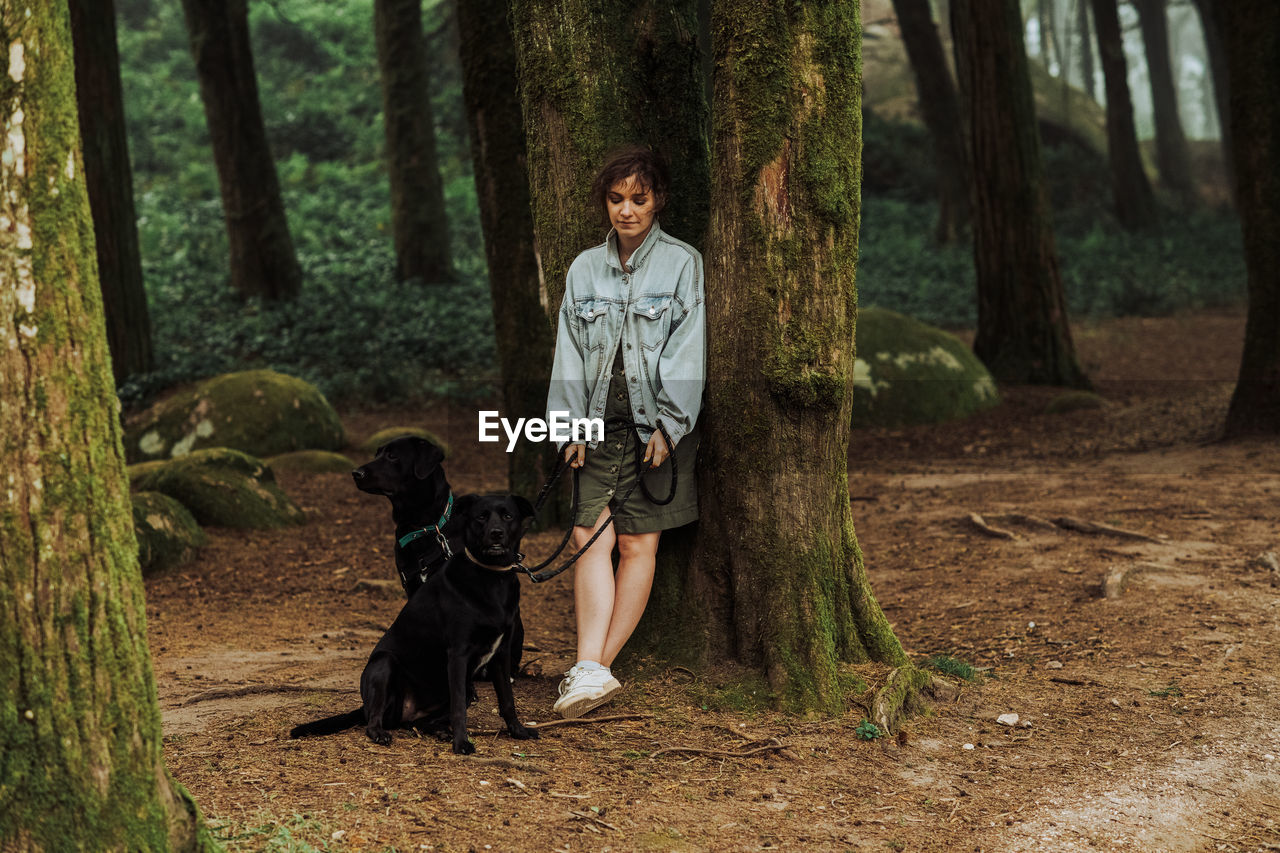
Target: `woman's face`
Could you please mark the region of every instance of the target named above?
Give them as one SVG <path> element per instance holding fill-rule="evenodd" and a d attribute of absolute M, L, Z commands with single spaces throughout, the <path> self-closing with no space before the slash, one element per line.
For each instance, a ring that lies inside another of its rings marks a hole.
<path fill-rule="evenodd" d="M 637 180 L 636 175 L 632 175 L 612 185 L 606 196 L 606 205 L 610 221 L 620 237 L 629 242 L 641 240 L 647 234 L 658 211 L 658 206 L 654 194 Z"/>

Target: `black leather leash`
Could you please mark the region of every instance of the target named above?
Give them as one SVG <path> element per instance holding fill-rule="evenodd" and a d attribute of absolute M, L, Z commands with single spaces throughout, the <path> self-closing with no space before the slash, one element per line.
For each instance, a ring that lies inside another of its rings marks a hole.
<path fill-rule="evenodd" d="M 569 525 L 564 537 L 559 545 L 547 559 L 532 567 L 524 566 L 522 556 L 515 568 L 527 575 L 533 583 L 540 583 L 555 577 L 568 569 L 587 551 L 614 520 L 615 515 L 627 502 L 638 485 L 648 500 L 659 506 L 667 505 L 675 498 L 677 483 L 677 466 L 673 443 L 668 432 L 660 420 L 656 429 L 661 432 L 669 450 L 668 459 L 671 465 L 671 481 L 669 493 L 665 498 L 659 499 L 653 496 L 644 481 L 646 472 L 643 453 L 646 443 L 640 441 L 640 429 L 654 429 L 648 425 L 618 417 L 606 419 L 604 426 L 606 435 L 613 428 L 630 429 L 636 436 L 636 456 L 637 479 L 611 511 L 609 516 L 583 547 L 563 564 L 550 571 L 542 571 L 560 555 L 572 536 L 573 524 Z M 534 505 L 535 518 L 545 503 L 553 486 L 569 464 L 561 447 L 561 459 L 541 491 Z M 571 505 L 571 518 L 576 519 L 579 502 L 579 485 L 581 469 L 575 469 Z"/>

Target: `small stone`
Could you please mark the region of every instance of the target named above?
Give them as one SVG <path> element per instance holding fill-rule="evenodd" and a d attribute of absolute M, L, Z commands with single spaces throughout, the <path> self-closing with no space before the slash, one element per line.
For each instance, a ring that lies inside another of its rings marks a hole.
<path fill-rule="evenodd" d="M 975 748 L 974 744 L 970 743 L 965 743 L 962 748 L 968 750 L 972 750 Z"/>
<path fill-rule="evenodd" d="M 1276 760 L 1276 756 L 1272 754 L 1264 754 L 1264 760 L 1268 761 L 1272 761 Z"/>
<path fill-rule="evenodd" d="M 1049 669 L 1059 670 L 1063 668 L 1064 664 L 1060 661 L 1055 660 L 1051 660 L 1046 663 L 1046 667 Z"/>
<path fill-rule="evenodd" d="M 1007 713 L 1001 715 L 997 718 L 997 722 L 1002 725 L 1009 726 L 1016 726 L 1020 719 L 1018 714 L 1014 713 Z"/>

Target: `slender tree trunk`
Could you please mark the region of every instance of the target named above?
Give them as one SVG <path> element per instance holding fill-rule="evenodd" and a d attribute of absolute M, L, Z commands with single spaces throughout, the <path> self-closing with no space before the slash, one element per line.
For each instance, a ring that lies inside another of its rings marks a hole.
<path fill-rule="evenodd" d="M 702 497 L 699 535 L 689 560 L 660 579 L 644 629 L 661 639 L 661 651 L 682 646 L 696 658 L 733 659 L 762 674 L 785 707 L 836 712 L 845 706 L 841 663 L 875 661 L 898 666 L 899 700 L 910 697 L 921 684 L 871 593 L 848 504 L 847 460 L 853 374 L 857 240 L 860 211 L 860 23 L 856 1 L 800 5 L 779 0 L 714 0 L 712 21 L 716 65 L 713 197 L 706 263 L 710 357 L 699 486 Z"/>
<path fill-rule="evenodd" d="M 953 0 L 952 21 L 960 85 L 968 106 L 974 209 L 975 257 L 978 293 L 978 327 L 973 349 L 999 381 L 1084 387 L 1088 383 L 1075 358 L 1044 182 L 1039 140 L 1017 0 Z"/>
<path fill-rule="evenodd" d="M 300 291 L 302 277 L 285 216 L 276 169 L 267 142 L 252 59 L 247 18 L 247 0 L 182 0 L 219 179 L 229 243 L 231 285 L 240 295 L 276 299 L 291 299 Z"/>
<path fill-rule="evenodd" d="M 132 374 L 149 371 L 153 365 L 151 329 L 142 272 L 117 49 L 114 4 L 111 0 L 68 0 L 75 53 L 77 97 L 87 186 L 93 215 L 98 263 L 114 377 L 118 385 Z"/>
<path fill-rule="evenodd" d="M 386 151 L 391 193 L 392 222 L 397 260 L 397 273 L 400 279 L 419 278 L 426 282 L 444 282 L 452 277 L 452 267 L 448 223 L 439 169 L 431 105 L 428 60 L 422 25 L 421 0 L 374 0 L 374 27 L 383 93 Z"/>
<path fill-rule="evenodd" d="M 706 137 L 706 113 L 697 40 L 697 0 L 650 0 L 595 2 L 584 0 L 512 0 L 511 13 L 527 138 L 532 205 L 542 278 L 550 311 L 558 310 L 569 264 L 578 253 L 602 241 L 609 227 L 588 200 L 591 181 L 609 150 L 625 143 L 644 143 L 662 155 L 671 168 L 672 196 L 660 217 L 663 230 L 698 247 L 706 228 L 709 173 Z"/>
<path fill-rule="evenodd" d="M 939 216 L 935 236 L 940 243 L 953 243 L 968 230 L 970 216 L 968 166 L 958 96 L 946 59 L 938 29 L 933 20 L 928 0 L 894 0 L 894 8 L 915 77 L 921 112 L 934 144 L 939 186 Z"/>
<path fill-rule="evenodd" d="M 1117 218 L 1125 229 L 1133 231 L 1148 227 L 1156 221 L 1156 209 L 1153 195 L 1143 164 L 1136 136 L 1116 0 L 1091 0 L 1105 82 L 1108 148 L 1114 202 Z"/>
<path fill-rule="evenodd" d="M 506 417 L 543 417 L 550 376 L 554 337 L 546 291 L 540 279 L 529 192 L 524 125 L 517 87 L 515 50 L 507 15 L 508 0 L 456 0 L 463 74 L 463 92 L 470 124 L 471 150 L 485 244 L 502 381 L 504 413 Z M 535 496 L 556 464 L 556 453 L 545 445 L 521 441 L 507 459 L 510 491 Z M 540 518 L 540 523 L 558 522 L 551 503 L 552 511 Z"/>
<path fill-rule="evenodd" d="M 1092 35 L 1089 20 L 1088 0 L 1073 0 L 1077 9 L 1077 26 L 1081 50 L 1081 62 L 1080 67 L 1084 91 L 1095 101 L 1097 99 Z"/>
<path fill-rule="evenodd" d="M 0 0 L 0 32 L 7 56 L 6 74 L 0 75 L 0 102 L 5 124 L 0 169 L 0 284 L 0 468 L 8 477 L 0 498 L 0 821 L 0 848 L 6 851 L 189 850 L 210 846 L 191 798 L 166 774 L 161 753 L 161 722 L 145 633 L 145 613 L 96 266 L 92 224 L 81 156 L 68 6 L 34 0 Z"/>
<path fill-rule="evenodd" d="M 1179 115 L 1176 85 L 1170 59 L 1168 26 L 1166 14 L 1166 0 L 1130 0 L 1138 13 L 1145 50 L 1152 95 L 1153 113 L 1156 134 L 1157 166 L 1162 187 L 1174 194 L 1183 205 L 1192 205 L 1195 200 L 1195 191 L 1192 183 L 1189 151 Z"/>
<path fill-rule="evenodd" d="M 1229 73 L 1219 21 L 1214 13 L 1215 3 L 1211 0 L 1194 0 L 1200 18 L 1211 71 L 1215 109 L 1217 113 L 1224 165 L 1233 204 L 1236 197 L 1236 184 L 1234 158 L 1234 144 L 1231 131 Z"/>
<path fill-rule="evenodd" d="M 1226 435 L 1235 436 L 1253 433 L 1275 435 L 1280 432 L 1280 240 L 1280 112 L 1273 87 L 1280 76 L 1280 5 L 1270 0 L 1234 0 L 1215 5 L 1215 14 L 1227 58 L 1230 83 L 1230 109 L 1237 189 L 1237 205 L 1242 223 L 1248 280 L 1249 305 L 1241 367 L 1226 421 Z"/>

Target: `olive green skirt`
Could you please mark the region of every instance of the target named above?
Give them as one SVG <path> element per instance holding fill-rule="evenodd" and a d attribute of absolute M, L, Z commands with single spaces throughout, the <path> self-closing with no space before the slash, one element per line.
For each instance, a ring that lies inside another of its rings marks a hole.
<path fill-rule="evenodd" d="M 616 501 L 630 493 L 630 497 L 613 518 L 616 531 L 623 534 L 649 533 L 678 527 L 696 520 L 698 515 L 695 465 L 699 440 L 699 430 L 696 426 L 677 443 L 674 454 L 677 471 L 676 494 L 669 504 L 657 505 L 649 500 L 637 483 L 636 449 L 639 443 L 633 430 L 621 427 L 607 433 L 594 450 L 588 448 L 584 466 L 580 469 L 578 505 L 575 524 L 592 527 L 607 507 L 616 509 Z M 610 381 L 605 418 L 619 417 L 630 420 L 631 413 L 626 381 L 620 370 L 616 370 Z M 672 463 L 667 459 L 660 468 L 649 470 L 644 477 L 644 485 L 655 498 L 662 500 L 670 494 Z"/>

